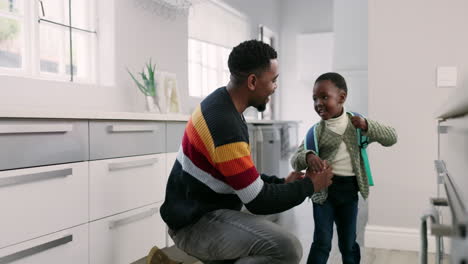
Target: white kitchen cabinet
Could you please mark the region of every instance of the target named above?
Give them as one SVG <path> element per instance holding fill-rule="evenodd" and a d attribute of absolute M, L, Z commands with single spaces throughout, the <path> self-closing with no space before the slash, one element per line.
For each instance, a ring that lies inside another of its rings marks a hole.
<path fill-rule="evenodd" d="M 164 199 L 167 178 L 174 162 L 181 142 L 186 122 L 178 119 L 167 121 L 165 116 L 128 113 L 96 113 L 96 117 L 72 113 L 68 119 L 65 114 L 55 117 L 50 113 L 28 113 L 24 116 L 15 113 L 11 116 L 0 116 L 0 263 L 26 264 L 59 263 L 84 264 L 90 263 L 101 264 L 131 263 L 147 255 L 152 246 L 163 248 L 174 243 L 168 241 L 167 228 L 159 213 L 159 209 Z"/>
<path fill-rule="evenodd" d="M 89 162 L 90 184 L 90 219 L 94 220 L 157 202 L 162 201 L 164 197 L 166 166 L 166 154 L 157 154 L 155 155 L 144 155 L 131 157 L 93 161 Z"/>
<path fill-rule="evenodd" d="M 22 243 L 0 249 L 0 263 L 17 264 L 54 264 L 58 263 L 77 264 L 81 264 L 88 263 L 88 224 L 84 224 L 79 226 L 58 232 Z"/>
<path fill-rule="evenodd" d="M 126 264 L 131 263 L 145 256 L 153 246 L 157 246 L 163 249 L 166 245 L 165 230 L 165 224 L 161 218 L 159 212 L 160 203 L 150 205 L 96 221 L 90 223 L 90 264 Z"/>
<path fill-rule="evenodd" d="M 0 171 L 0 204 L 1 209 L 0 232 L 0 248 L 17 243 L 88 222 L 88 162 L 80 162 L 61 165 L 14 170 Z"/>

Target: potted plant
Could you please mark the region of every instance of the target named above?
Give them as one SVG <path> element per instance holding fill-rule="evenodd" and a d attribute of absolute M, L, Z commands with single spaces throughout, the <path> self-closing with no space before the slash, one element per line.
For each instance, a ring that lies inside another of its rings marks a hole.
<path fill-rule="evenodd" d="M 152 112 L 156 112 L 155 106 L 158 110 L 156 111 L 161 112 L 159 105 L 159 99 L 156 92 L 155 69 L 156 66 L 152 64 L 150 59 L 148 63 L 146 63 L 145 67 L 139 74 L 143 82 L 140 82 L 127 68 L 127 71 L 130 75 L 139 89 L 146 97 L 148 111 Z M 146 72 L 144 71 L 146 67 Z"/>

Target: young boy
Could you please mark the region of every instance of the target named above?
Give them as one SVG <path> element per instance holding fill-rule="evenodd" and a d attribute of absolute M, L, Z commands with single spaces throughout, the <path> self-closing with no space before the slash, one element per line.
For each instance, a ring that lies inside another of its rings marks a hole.
<path fill-rule="evenodd" d="M 292 167 L 297 171 L 301 171 L 307 168 L 312 171 L 321 171 L 327 163 L 331 166 L 334 175 L 332 184 L 328 189 L 312 195 L 315 226 L 314 237 L 307 263 L 312 264 L 324 264 L 328 261 L 332 238 L 334 221 L 337 227 L 339 246 L 343 264 L 354 264 L 360 262 L 360 248 L 356 241 L 356 225 L 358 205 L 358 197 L 357 192 L 359 191 L 364 199 L 368 198 L 369 190 L 369 185 L 357 138 L 357 129 L 360 129 L 363 135 L 368 137 L 369 143 L 377 142 L 384 146 L 390 146 L 396 143 L 397 135 L 394 129 L 369 119 L 347 113 L 344 106 L 347 96 L 347 87 L 344 78 L 337 73 L 330 72 L 322 75 L 316 80 L 313 91 L 314 109 L 322 119 L 315 128 L 315 137 L 318 142 L 318 153 L 304 146 L 304 140 L 291 160 Z"/>

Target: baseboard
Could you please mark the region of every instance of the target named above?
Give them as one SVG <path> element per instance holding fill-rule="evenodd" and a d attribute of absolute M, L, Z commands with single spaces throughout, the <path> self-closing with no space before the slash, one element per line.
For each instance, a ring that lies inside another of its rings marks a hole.
<path fill-rule="evenodd" d="M 379 226 L 367 225 L 365 231 L 365 247 L 370 248 L 376 248 L 393 250 L 416 251 L 420 251 L 421 244 L 420 239 L 420 232 L 418 229 L 400 228 L 391 227 L 385 226 Z M 435 250 L 435 239 L 433 235 L 428 234 L 428 251 L 433 253 Z M 444 239 L 444 251 L 447 255 L 450 249 L 450 247 L 448 239 Z"/>

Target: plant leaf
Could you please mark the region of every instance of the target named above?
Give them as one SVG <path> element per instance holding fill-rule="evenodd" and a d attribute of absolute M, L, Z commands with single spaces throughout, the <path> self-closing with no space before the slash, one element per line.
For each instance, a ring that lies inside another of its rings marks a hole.
<path fill-rule="evenodd" d="M 129 70 L 127 68 L 127 71 L 130 75 L 132 79 L 133 79 L 137 86 L 143 94 L 148 95 L 149 95 L 148 91 L 147 91 L 146 87 L 141 84 Z"/>

